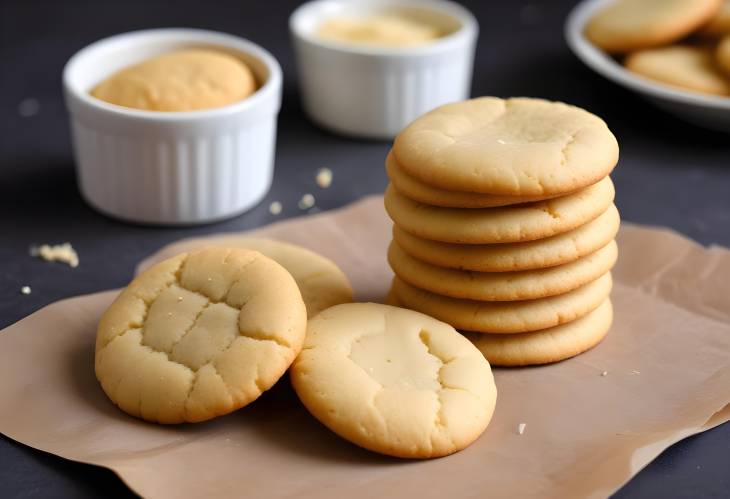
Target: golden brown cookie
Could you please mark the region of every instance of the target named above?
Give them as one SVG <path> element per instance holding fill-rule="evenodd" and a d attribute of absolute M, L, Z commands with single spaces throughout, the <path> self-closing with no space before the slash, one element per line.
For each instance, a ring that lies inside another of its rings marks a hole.
<path fill-rule="evenodd" d="M 445 243 L 421 238 L 414 236 L 394 225 L 393 230 L 393 238 L 403 250 L 415 258 L 440 267 L 487 272 L 508 272 L 544 268 L 568 263 L 587 255 L 603 247 L 615 238 L 620 222 L 618 210 L 613 205 L 596 219 L 573 230 L 544 239 L 519 243 L 486 244 L 482 245 Z"/>
<path fill-rule="evenodd" d="M 257 252 L 241 249 L 209 248 L 193 253 L 185 253 L 159 263 L 137 276 L 120 294 L 103 315 L 97 330 L 95 365 L 96 375 L 108 397 L 127 414 L 150 421 L 164 423 L 199 422 L 225 414 L 247 405 L 276 383 L 300 351 L 306 330 L 306 310 L 296 283 L 283 267 Z"/>
<path fill-rule="evenodd" d="M 670 44 L 684 38 L 711 20 L 719 11 L 723 0 L 614 0 L 590 19 L 586 26 L 585 34 L 590 41 L 607 52 L 615 54 L 624 53 Z"/>
<path fill-rule="evenodd" d="M 580 354 L 597 345 L 608 334 L 613 318 L 613 311 L 611 302 L 608 298 L 596 309 L 587 315 L 574 321 L 541 331 L 517 334 L 499 334 L 467 333 L 466 335 L 493 365 L 504 366 L 520 366 L 546 364 L 563 360 Z"/>
<path fill-rule="evenodd" d="M 680 89 L 701 93 L 717 95 L 730 95 L 730 82 L 717 65 L 714 52 L 711 48 L 685 45 L 676 45 L 640 51 L 630 54 L 625 61 L 626 68 L 630 71 L 656 82 Z"/>
<path fill-rule="evenodd" d="M 426 183 L 442 189 L 506 196 L 547 196 L 571 192 L 593 184 L 610 174 L 617 162 L 619 149 L 615 138 L 603 120 L 580 108 L 561 103 L 529 98 L 502 99 L 494 97 L 484 97 L 442 106 L 416 119 L 396 137 L 393 147 L 393 156 L 404 172 Z"/>
<path fill-rule="evenodd" d="M 611 179 L 607 177 L 598 183 L 566 196 L 534 203 L 506 207 L 475 209 L 443 208 L 418 203 L 402 195 L 391 184 L 386 191 L 384 202 L 389 216 L 401 229 L 421 238 L 451 243 L 472 244 L 508 243 L 530 241 L 549 237 L 572 230 L 593 220 L 606 211 L 612 204 L 615 192 Z"/>
<path fill-rule="evenodd" d="M 485 333 L 522 333 L 552 327 L 575 320 L 589 313 L 596 308 L 609 296 L 612 286 L 610 271 L 596 280 L 566 293 L 539 299 L 507 302 L 491 302 L 468 300 L 448 297 L 417 288 L 395 277 L 393 281 L 391 303 L 424 313 L 452 325 L 457 329 Z"/>
<path fill-rule="evenodd" d="M 415 311 L 372 303 L 340 304 L 322 312 L 309 322 L 304 348 L 290 370 L 293 386 L 300 399 L 314 417 L 340 436 L 364 448 L 384 454 L 406 458 L 429 458 L 447 455 L 462 449 L 476 440 L 489 424 L 496 401 L 496 390 L 489 364 L 475 347 L 449 325 Z"/>
<path fill-rule="evenodd" d="M 402 250 L 395 242 L 391 243 L 388 254 L 388 260 L 395 274 L 401 279 L 418 288 L 449 297 L 483 301 L 507 301 L 536 299 L 566 293 L 596 279 L 610 270 L 617 259 L 617 245 L 612 240 L 609 244 L 593 253 L 567 264 L 548 268 L 514 272 L 502 272 L 496 273 L 465 271 L 441 268 L 415 259 Z"/>

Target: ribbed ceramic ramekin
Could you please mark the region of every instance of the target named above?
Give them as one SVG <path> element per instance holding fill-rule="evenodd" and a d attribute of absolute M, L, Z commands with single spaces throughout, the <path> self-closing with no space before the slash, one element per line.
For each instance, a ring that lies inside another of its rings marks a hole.
<path fill-rule="evenodd" d="M 189 29 L 156 29 L 118 35 L 94 43 L 75 54 L 64 67 L 63 80 L 66 102 L 69 109 L 79 186 L 82 194 L 91 205 L 103 213 L 129 221 L 157 224 L 195 224 L 215 221 L 239 214 L 259 202 L 268 191 L 272 180 L 277 116 L 280 108 L 282 79 L 280 66 L 270 53 L 257 45 L 235 36 L 209 31 Z M 191 112 L 161 112 L 137 110 L 113 105 L 92 97 L 89 92 L 95 85 L 118 70 L 154 56 L 180 48 L 201 46 L 218 49 L 232 54 L 244 61 L 255 74 L 259 89 L 248 98 L 225 107 Z"/>
<path fill-rule="evenodd" d="M 372 138 L 391 139 L 408 123 L 425 112 L 446 103 L 462 100 L 469 97 L 478 24 L 472 14 L 457 3 L 438 0 L 364 0 L 356 2 L 344 0 L 315 0 L 299 7 L 290 17 L 290 29 L 296 54 L 304 109 L 313 121 L 324 127 L 343 134 Z M 425 44 L 406 47 L 375 47 L 342 43 L 319 39 L 315 31 L 324 20 L 339 16 L 355 16 L 394 10 L 405 12 L 411 10 L 438 20 L 446 26 L 450 34 Z"/>

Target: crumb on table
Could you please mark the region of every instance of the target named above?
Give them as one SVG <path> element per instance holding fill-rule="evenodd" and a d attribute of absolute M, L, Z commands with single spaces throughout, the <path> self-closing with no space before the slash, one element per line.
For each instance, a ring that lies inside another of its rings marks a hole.
<path fill-rule="evenodd" d="M 31 256 L 35 256 L 47 261 L 56 261 L 68 264 L 69 266 L 74 268 L 79 265 L 79 259 L 77 253 L 70 243 L 67 242 L 59 245 L 52 245 L 44 244 L 38 247 L 32 247 L 30 251 Z"/>

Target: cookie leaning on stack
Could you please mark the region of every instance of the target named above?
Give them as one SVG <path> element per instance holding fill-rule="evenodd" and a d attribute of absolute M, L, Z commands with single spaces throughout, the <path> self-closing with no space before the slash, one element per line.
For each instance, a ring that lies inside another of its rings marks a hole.
<path fill-rule="evenodd" d="M 525 98 L 506 99 L 487 97 L 443 106 L 419 118 L 400 133 L 385 163 L 391 182 L 385 197 L 386 209 L 396 225 L 388 259 L 396 276 L 389 297 L 390 302 L 422 312 L 461 328 L 493 365 L 525 365 L 552 362 L 570 357 L 597 345 L 609 330 L 612 314 L 609 296 L 611 288 L 610 270 L 618 257 L 614 238 L 620 221 L 613 202 L 614 188 L 608 176 L 618 161 L 618 143 L 603 120 L 584 110 L 564 104 Z"/>

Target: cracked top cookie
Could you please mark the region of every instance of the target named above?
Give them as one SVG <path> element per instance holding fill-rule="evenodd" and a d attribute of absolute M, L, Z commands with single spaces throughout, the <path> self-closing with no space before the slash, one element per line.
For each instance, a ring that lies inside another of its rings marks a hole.
<path fill-rule="evenodd" d="M 340 304 L 322 312 L 309 322 L 304 348 L 290 370 L 292 383 L 300 399 L 312 414 L 334 432 L 359 446 L 377 452 L 402 458 L 428 458 L 448 455 L 469 446 L 485 430 L 492 416 L 496 400 L 496 390 L 489 364 L 474 346 L 449 325 L 420 313 L 395 307 L 370 303 Z"/>
<path fill-rule="evenodd" d="M 605 122 L 587 111 L 570 105 L 538 99 L 484 97 L 442 106 L 416 119 L 397 136 L 392 150 L 398 165 L 408 174 L 441 189 L 497 195 L 522 196 L 546 196 L 570 192 L 595 183 L 610 173 L 618 160 L 618 144 Z"/>
<path fill-rule="evenodd" d="M 276 383 L 301 350 L 306 330 L 306 309 L 295 281 L 283 267 L 257 252 L 243 249 L 209 248 L 193 253 L 184 253 L 155 265 L 135 278 L 104 313 L 97 330 L 95 363 L 96 375 L 108 397 L 124 411 L 133 416 L 159 423 L 199 422 L 225 414 L 247 405 Z"/>

